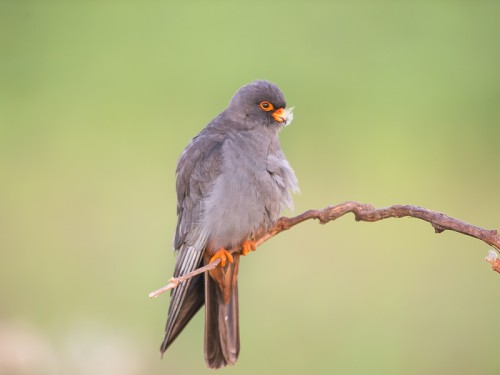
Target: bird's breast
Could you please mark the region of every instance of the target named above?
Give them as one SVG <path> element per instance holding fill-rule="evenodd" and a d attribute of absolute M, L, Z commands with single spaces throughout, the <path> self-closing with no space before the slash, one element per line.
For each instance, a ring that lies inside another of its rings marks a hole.
<path fill-rule="evenodd" d="M 270 151 L 272 152 L 272 138 L 261 134 L 245 134 L 248 132 L 241 132 L 225 140 L 222 151 L 223 158 L 221 172 L 205 202 L 203 224 L 209 235 L 211 244 L 215 247 L 230 247 L 238 245 L 252 234 L 262 229 L 266 229 L 273 225 L 279 214 L 282 199 L 282 191 L 267 169 L 267 161 Z"/>

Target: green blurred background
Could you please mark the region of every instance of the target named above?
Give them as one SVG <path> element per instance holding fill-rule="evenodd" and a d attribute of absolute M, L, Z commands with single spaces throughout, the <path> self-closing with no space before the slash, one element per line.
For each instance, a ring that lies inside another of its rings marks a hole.
<path fill-rule="evenodd" d="M 232 94 L 242 85 L 258 77 L 274 81 L 282 88 L 290 105 L 296 105 L 294 124 L 281 133 L 282 145 L 300 180 L 302 193 L 295 197 L 296 213 L 352 199 L 383 206 L 399 203 L 421 205 L 487 228 L 500 228 L 500 149 L 500 3 L 496 1 L 313 1 L 301 2 L 42 1 L 2 1 L 0 7 L 0 374 L 207 374 L 203 359 L 203 314 L 199 314 L 160 361 L 158 349 L 163 335 L 169 296 L 148 300 L 148 292 L 165 284 L 172 273 L 174 261 L 171 245 L 175 223 L 174 169 L 178 156 L 192 136 L 227 105 Z M 267 243 L 243 261 L 240 273 L 241 356 L 236 366 L 220 372 L 238 374 L 500 374 L 500 279 L 483 260 L 489 247 L 478 241 L 449 231 L 436 236 L 428 224 L 410 219 L 357 224 L 350 216 L 324 226 L 307 222 Z"/>

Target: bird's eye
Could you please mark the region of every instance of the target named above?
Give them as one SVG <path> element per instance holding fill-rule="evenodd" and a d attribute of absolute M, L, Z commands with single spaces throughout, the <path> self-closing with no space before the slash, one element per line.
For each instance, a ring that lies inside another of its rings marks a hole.
<path fill-rule="evenodd" d="M 270 111 L 274 109 L 273 105 L 270 102 L 266 101 L 262 101 L 259 105 L 262 110 L 266 111 Z"/>

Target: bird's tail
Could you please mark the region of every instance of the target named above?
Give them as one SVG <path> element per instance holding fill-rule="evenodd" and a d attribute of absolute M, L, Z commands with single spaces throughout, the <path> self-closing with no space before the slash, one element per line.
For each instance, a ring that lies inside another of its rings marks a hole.
<path fill-rule="evenodd" d="M 233 254 L 234 263 L 230 263 L 225 267 L 218 267 L 210 272 L 205 273 L 205 303 L 206 307 L 205 322 L 205 360 L 207 365 L 211 368 L 218 368 L 235 364 L 238 358 L 240 348 L 239 337 L 238 300 L 237 278 L 239 265 L 239 254 Z"/>
<path fill-rule="evenodd" d="M 184 328 L 204 303 L 204 280 L 202 275 L 198 275 L 191 279 L 184 282 L 172 291 L 170 304 L 164 339 L 160 348 L 160 352 L 163 354 Z"/>

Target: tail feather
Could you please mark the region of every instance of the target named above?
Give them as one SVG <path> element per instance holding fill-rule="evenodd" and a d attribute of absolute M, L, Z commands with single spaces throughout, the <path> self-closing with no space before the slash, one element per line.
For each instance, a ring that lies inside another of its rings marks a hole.
<path fill-rule="evenodd" d="M 184 328 L 199 309 L 203 306 L 205 297 L 204 286 L 204 280 L 202 274 L 190 280 L 190 284 L 180 303 L 179 311 L 174 317 L 170 310 L 175 305 L 171 302 L 166 328 L 165 336 L 160 348 L 160 352 L 163 354 Z"/>
<path fill-rule="evenodd" d="M 205 323 L 205 360 L 207 365 L 211 368 L 218 368 L 235 364 L 238 358 L 240 348 L 239 335 L 238 300 L 237 280 L 239 261 L 239 255 L 233 255 L 235 263 L 229 264 L 224 268 L 218 267 L 216 269 L 205 274 L 205 302 L 206 306 Z"/>

